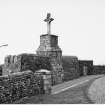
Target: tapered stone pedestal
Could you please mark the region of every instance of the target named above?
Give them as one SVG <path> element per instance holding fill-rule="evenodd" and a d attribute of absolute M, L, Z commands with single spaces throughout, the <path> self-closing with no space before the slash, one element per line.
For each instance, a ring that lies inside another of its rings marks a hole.
<path fill-rule="evenodd" d="M 37 55 L 41 56 L 45 56 L 50 58 L 50 60 L 52 67 L 52 79 L 53 77 L 52 81 L 53 79 L 53 84 L 57 84 L 62 82 L 63 80 L 63 74 L 62 59 L 62 50 L 59 48 L 58 43 L 58 36 L 54 35 L 50 35 L 46 34 L 45 35 L 41 35 L 40 38 L 40 45 L 36 52 L 37 52 Z"/>

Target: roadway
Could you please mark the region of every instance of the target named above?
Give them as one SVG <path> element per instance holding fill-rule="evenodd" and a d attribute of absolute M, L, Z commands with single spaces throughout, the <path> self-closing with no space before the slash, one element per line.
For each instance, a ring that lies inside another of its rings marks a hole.
<path fill-rule="evenodd" d="M 91 76 L 87 76 L 81 77 L 77 79 L 76 79 L 66 82 L 63 83 L 52 87 L 52 94 L 57 94 L 68 89 L 75 87 L 84 83 L 88 82 L 93 79 L 100 78 L 98 77 L 103 77 L 103 75 L 89 75 Z"/>
<path fill-rule="evenodd" d="M 91 76 L 86 76 L 66 82 L 63 83 L 52 87 L 52 91 L 51 95 L 47 95 L 39 96 L 40 97 L 36 96 L 33 96 L 29 98 L 27 98 L 19 102 L 16 103 L 25 104 L 89 104 L 93 103 L 88 96 L 88 89 L 95 79 L 96 80 L 98 78 L 105 76 L 103 75 L 89 75 Z"/>

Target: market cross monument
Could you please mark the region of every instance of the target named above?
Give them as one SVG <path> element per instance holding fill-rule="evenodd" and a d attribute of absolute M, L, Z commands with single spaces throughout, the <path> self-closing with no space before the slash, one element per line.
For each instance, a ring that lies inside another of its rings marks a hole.
<path fill-rule="evenodd" d="M 56 35 L 52 35 L 51 32 L 51 28 L 50 30 L 51 26 L 51 22 L 55 19 L 51 18 L 51 14 L 49 13 L 47 13 L 47 16 L 45 20 L 43 21 L 47 22 L 47 34 L 44 34 L 40 36 L 40 45 L 37 50 L 36 52 L 38 56 L 40 56 L 49 57 L 51 65 L 52 65 L 52 71 L 51 69 L 52 77 L 52 83 L 53 85 L 56 84 L 63 82 L 64 73 L 62 65 L 62 51 L 58 44 L 58 36 Z"/>
<path fill-rule="evenodd" d="M 47 13 L 47 16 L 45 20 L 43 21 L 47 22 L 47 34 L 50 35 L 51 33 L 51 22 L 55 19 L 51 18 L 51 14 L 49 13 Z"/>

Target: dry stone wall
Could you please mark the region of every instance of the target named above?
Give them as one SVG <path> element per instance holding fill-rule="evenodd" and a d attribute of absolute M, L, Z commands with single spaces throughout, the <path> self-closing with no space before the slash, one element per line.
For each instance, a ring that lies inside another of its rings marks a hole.
<path fill-rule="evenodd" d="M 20 99 L 24 97 L 35 95 L 42 94 L 44 93 L 43 84 L 43 80 L 41 75 L 37 75 L 30 71 L 26 71 L 22 72 L 14 73 L 13 74 L 6 76 L 1 76 L 0 79 L 0 103 L 11 103 Z"/>

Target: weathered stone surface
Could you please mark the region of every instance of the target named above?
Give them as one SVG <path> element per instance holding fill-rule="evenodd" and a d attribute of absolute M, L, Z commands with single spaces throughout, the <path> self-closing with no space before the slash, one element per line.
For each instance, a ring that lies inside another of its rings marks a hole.
<path fill-rule="evenodd" d="M 63 76 L 64 72 L 63 74 L 62 59 L 62 50 L 59 48 L 58 43 L 58 36 L 54 35 L 50 35 L 46 34 L 45 35 L 41 35 L 40 38 L 40 45 L 36 52 L 37 52 L 37 55 L 41 56 L 45 56 L 50 58 L 50 60 L 52 67 L 53 71 L 52 69 L 52 74 L 53 80 L 52 78 L 53 84 L 57 84 L 62 82 L 63 80 Z"/>
<path fill-rule="evenodd" d="M 79 69 L 81 73 L 80 75 L 82 76 L 83 75 L 88 75 L 92 74 L 93 70 L 93 60 L 79 60 Z"/>
<path fill-rule="evenodd" d="M 3 69 L 3 75 L 7 75 L 13 73 L 20 72 L 28 70 L 32 70 L 30 71 L 35 72 L 36 70 L 43 69 L 51 70 L 51 65 L 50 61 L 48 57 L 36 56 L 35 54 L 31 54 L 23 53 L 25 54 L 21 54 L 16 56 L 7 56 L 5 59 L 5 63 Z M 11 58 L 13 59 L 9 62 L 6 61 L 9 61 L 11 59 Z"/>
<path fill-rule="evenodd" d="M 62 64 L 64 71 L 64 81 L 68 81 L 79 77 L 80 76 L 79 65 L 78 58 L 75 56 L 62 56 Z"/>
<path fill-rule="evenodd" d="M 9 55 L 5 57 L 4 66 L 3 65 L 2 75 L 7 75 L 13 73 L 19 72 L 20 71 L 21 61 L 20 63 L 21 58 L 15 55 L 11 56 L 13 55 Z"/>
<path fill-rule="evenodd" d="M 10 74 L 11 75 L 0 76 L 0 103 L 9 103 L 9 104 L 22 98 L 28 96 L 36 95 L 41 94 L 44 92 L 43 83 L 43 79 L 41 75 L 37 75 L 32 72 L 29 70 L 27 71 L 21 72 Z"/>

